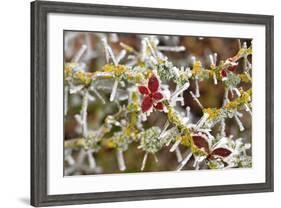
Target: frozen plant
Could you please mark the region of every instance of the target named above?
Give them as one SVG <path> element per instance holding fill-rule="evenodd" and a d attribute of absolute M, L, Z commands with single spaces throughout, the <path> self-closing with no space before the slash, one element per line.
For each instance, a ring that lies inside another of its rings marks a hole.
<path fill-rule="evenodd" d="M 64 73 L 64 113 L 67 118 L 69 107 L 69 97 L 74 96 L 79 98 L 79 113 L 73 115 L 79 125 L 78 133 L 79 137 L 65 140 L 64 144 L 65 150 L 66 175 L 85 173 L 101 173 L 103 167 L 99 167 L 95 159 L 96 155 L 104 149 L 116 149 L 116 162 L 120 171 L 126 171 L 127 167 L 124 155 L 132 145 L 136 144 L 143 153 L 142 163 L 138 165 L 141 171 L 145 170 L 147 158 L 151 155 L 158 164 L 157 154 L 162 150 L 168 148 L 167 154 L 175 154 L 178 165 L 173 169 L 179 171 L 183 169 L 219 169 L 239 167 L 251 167 L 251 145 L 248 138 L 234 138 L 231 134 L 227 135 L 226 130 L 226 120 L 234 120 L 242 133 L 245 128 L 241 119 L 246 112 L 251 116 L 251 97 L 252 91 L 250 86 L 246 90 L 244 83 L 251 85 L 251 72 L 252 66 L 248 57 L 252 52 L 252 48 L 243 43 L 236 55 L 220 61 L 216 52 L 208 55 L 210 65 L 206 67 L 198 57 L 192 56 L 192 61 L 181 66 L 175 64 L 168 57 L 165 52 L 174 53 L 179 53 L 186 50 L 184 46 L 178 45 L 161 45 L 160 37 L 154 36 L 138 36 L 140 46 L 139 50 L 121 41 L 117 34 L 103 35 L 96 36 L 105 56 L 103 67 L 89 71 L 88 60 L 83 59 L 83 55 L 95 59 L 99 53 L 89 46 L 89 34 L 87 34 L 85 43 L 74 55 L 70 62 L 65 62 Z M 200 87 L 203 82 L 215 85 L 222 84 L 224 88 L 224 96 L 222 105 L 216 108 L 203 105 L 200 101 L 202 95 Z M 95 129 L 88 119 L 90 103 L 100 102 L 105 106 L 109 104 L 114 105 L 117 111 L 111 114 L 107 114 L 100 126 Z M 192 114 L 190 107 L 185 105 L 185 94 L 190 95 L 194 102 L 201 110 L 201 118 L 196 120 Z M 162 126 L 148 126 L 144 124 L 155 113 L 163 115 L 167 122 Z M 121 49 L 117 52 L 111 46 L 110 42 L 119 45 Z M 243 69 L 238 71 L 239 60 L 243 60 Z M 219 134 L 214 135 L 214 128 L 220 128 Z M 163 41 L 169 43 L 169 38 L 165 37 Z M 78 150 L 78 156 L 72 153 Z M 195 89 L 190 87 L 195 85 Z"/>

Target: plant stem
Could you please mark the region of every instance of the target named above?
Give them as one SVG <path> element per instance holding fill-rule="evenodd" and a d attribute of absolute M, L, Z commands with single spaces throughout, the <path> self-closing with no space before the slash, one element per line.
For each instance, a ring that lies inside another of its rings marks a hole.
<path fill-rule="evenodd" d="M 178 146 L 175 151 L 176 153 L 178 163 L 179 162 L 181 162 L 183 158 L 182 159 L 182 155 Z"/>
<path fill-rule="evenodd" d="M 186 156 L 184 159 L 184 161 L 183 159 L 177 168 L 176 171 L 178 171 L 182 170 L 182 169 L 187 163 L 190 159 L 192 155 L 192 151 L 189 149 L 188 151 L 187 149 Z"/>
<path fill-rule="evenodd" d="M 126 169 L 125 161 L 124 160 L 123 151 L 121 150 L 117 150 L 117 156 L 118 166 L 120 171 L 125 171 Z"/>
<path fill-rule="evenodd" d="M 88 100 L 88 93 L 89 93 L 87 89 L 85 89 L 83 94 L 82 103 L 81 115 L 82 125 L 82 134 L 85 139 L 88 137 L 88 131 L 87 120 L 87 116 Z"/>
<path fill-rule="evenodd" d="M 69 90 L 69 86 L 67 85 L 65 85 L 64 90 L 64 115 L 67 115 L 68 107 L 68 100 Z"/>
<path fill-rule="evenodd" d="M 141 171 L 143 171 L 145 167 L 148 155 L 148 153 L 146 152 L 143 159 L 141 169 Z"/>

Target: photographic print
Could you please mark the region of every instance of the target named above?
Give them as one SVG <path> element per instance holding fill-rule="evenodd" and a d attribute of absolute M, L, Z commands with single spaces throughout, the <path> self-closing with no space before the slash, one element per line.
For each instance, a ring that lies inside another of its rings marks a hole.
<path fill-rule="evenodd" d="M 36 206 L 48 206 L 140 200 L 146 200 L 266 192 L 272 192 L 274 187 L 274 146 L 273 142 L 274 114 L 273 70 L 274 56 L 274 16 L 266 15 L 138 7 L 62 2 L 34 1 L 31 5 L 31 188 L 31 205 Z"/>
<path fill-rule="evenodd" d="M 252 119 L 251 114 L 253 106 L 251 101 L 252 87 L 252 40 L 240 38 L 163 35 L 85 31 L 65 31 L 64 35 L 64 99 L 64 176 L 122 173 L 172 171 L 198 171 L 210 169 L 252 168 Z"/>

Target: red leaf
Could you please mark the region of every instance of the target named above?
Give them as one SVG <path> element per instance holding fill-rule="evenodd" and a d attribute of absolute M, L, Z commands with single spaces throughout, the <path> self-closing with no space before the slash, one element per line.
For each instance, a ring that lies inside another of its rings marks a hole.
<path fill-rule="evenodd" d="M 233 72 L 237 69 L 238 65 L 238 63 L 232 63 L 234 64 L 229 67 L 228 68 L 229 71 Z"/>
<path fill-rule="evenodd" d="M 156 92 L 152 94 L 152 97 L 156 100 L 161 100 L 163 97 L 162 93 L 158 92 Z"/>
<path fill-rule="evenodd" d="M 229 150 L 225 148 L 218 148 L 214 150 L 213 150 L 211 154 L 212 155 L 217 155 L 222 157 L 226 157 L 230 155 L 232 152 Z"/>
<path fill-rule="evenodd" d="M 149 93 L 149 89 L 145 86 L 139 86 L 138 89 L 141 94 L 145 94 L 148 95 Z"/>
<path fill-rule="evenodd" d="M 164 106 L 162 102 L 157 103 L 154 107 L 158 110 L 161 111 L 164 109 Z"/>
<path fill-rule="evenodd" d="M 143 99 L 141 106 L 142 112 L 145 112 L 149 110 L 153 105 L 153 101 L 151 97 L 149 96 L 145 96 Z"/>
<path fill-rule="evenodd" d="M 152 75 L 149 80 L 148 85 L 148 87 L 152 94 L 153 93 L 157 91 L 159 87 L 159 83 L 158 78 L 154 75 Z"/>
<path fill-rule="evenodd" d="M 222 70 L 221 73 L 222 78 L 223 77 L 227 77 L 227 74 L 225 70 Z"/>
<path fill-rule="evenodd" d="M 194 143 L 199 149 L 203 148 L 205 152 L 207 152 L 208 154 L 209 150 L 209 145 L 207 141 L 203 136 L 197 135 L 193 135 L 192 138 Z"/>

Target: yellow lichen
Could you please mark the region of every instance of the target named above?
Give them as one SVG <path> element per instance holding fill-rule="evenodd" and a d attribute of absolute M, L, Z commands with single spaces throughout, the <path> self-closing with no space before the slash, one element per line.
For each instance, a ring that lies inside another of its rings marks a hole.
<path fill-rule="evenodd" d="M 72 75 L 72 68 L 71 67 L 66 65 L 64 69 L 65 78 L 66 77 L 71 77 Z"/>
<path fill-rule="evenodd" d="M 138 72 L 137 73 L 133 72 L 128 72 L 128 71 L 126 72 L 127 78 L 129 81 L 132 81 L 136 83 L 139 84 L 143 83 L 145 79 L 144 78 L 143 74 L 142 74 Z"/>
<path fill-rule="evenodd" d="M 252 53 L 252 48 L 250 47 L 248 48 L 242 48 L 238 51 L 237 55 L 240 56 L 247 55 L 251 55 Z"/>
<path fill-rule="evenodd" d="M 203 112 L 208 114 L 209 115 L 209 119 L 212 119 L 213 120 L 217 118 L 221 112 L 221 109 L 213 108 L 207 108 L 203 109 Z"/>
<path fill-rule="evenodd" d="M 126 66 L 122 65 L 107 64 L 103 66 L 102 69 L 105 72 L 109 72 L 113 73 L 116 77 L 119 77 L 125 73 L 127 69 Z"/>
<path fill-rule="evenodd" d="M 192 72 L 193 75 L 199 75 L 201 71 L 202 67 L 202 65 L 200 61 L 195 61 L 193 65 Z"/>
<path fill-rule="evenodd" d="M 108 148 L 116 148 L 117 146 L 117 145 L 112 138 L 108 138 L 110 139 L 103 140 L 103 145 L 107 147 Z"/>
<path fill-rule="evenodd" d="M 249 101 L 250 103 L 251 95 L 252 91 L 250 90 L 246 91 L 246 92 L 242 90 L 240 90 L 240 92 L 241 96 L 230 102 L 225 105 L 225 109 L 230 110 L 237 108 L 243 105 L 248 103 Z"/>
<path fill-rule="evenodd" d="M 189 133 L 188 135 L 178 136 L 179 137 L 175 139 L 178 140 L 180 140 L 181 144 L 187 147 L 191 147 L 190 146 L 191 137 Z"/>
<path fill-rule="evenodd" d="M 83 84 L 88 85 L 91 83 L 93 75 L 94 74 L 89 72 L 85 72 L 81 70 L 79 71 L 74 74 L 74 78 Z"/>
<path fill-rule="evenodd" d="M 251 78 L 248 73 L 244 72 L 243 74 L 239 74 L 240 79 L 244 82 L 249 83 L 247 82 L 251 82 Z"/>

